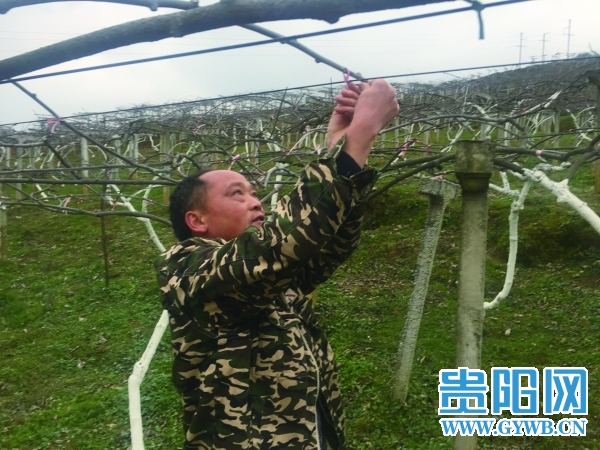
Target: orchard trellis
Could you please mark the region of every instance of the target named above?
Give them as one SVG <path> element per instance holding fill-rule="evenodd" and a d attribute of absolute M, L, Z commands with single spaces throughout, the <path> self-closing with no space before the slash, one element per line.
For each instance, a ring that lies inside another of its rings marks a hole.
<path fill-rule="evenodd" d="M 325 146 L 326 126 L 337 87 L 307 90 L 291 90 L 155 107 L 141 107 L 104 114 L 92 114 L 64 119 L 47 107 L 51 117 L 31 124 L 25 131 L 16 132 L 9 126 L 0 126 L 0 257 L 7 257 L 6 207 L 39 207 L 56 212 L 94 216 L 127 215 L 142 221 L 158 250 L 165 250 L 153 229 L 153 222 L 168 223 L 163 214 L 170 187 L 183 176 L 202 167 L 235 168 L 264 188 L 263 203 L 274 203 L 281 188 L 294 184 L 305 161 L 320 154 Z M 474 80 L 433 85 L 408 83 L 399 87 L 402 102 L 401 115 L 380 135 L 370 161 L 382 173 L 371 196 L 377 196 L 408 177 L 421 176 L 426 194 L 435 197 L 442 178 L 454 175 L 457 147 L 470 148 L 464 141 L 482 141 L 496 153 L 491 161 L 502 176 L 503 185 L 490 187 L 515 199 L 510 214 L 510 249 L 505 286 L 493 301 L 484 305 L 482 292 L 479 309 L 494 307 L 510 294 L 516 260 L 518 214 L 532 185 L 540 184 L 577 210 L 600 234 L 600 217 L 567 189 L 569 182 L 583 165 L 600 160 L 600 65 L 597 58 L 588 57 L 540 66 L 534 73 L 528 68 Z M 164 312 L 144 353 L 130 378 L 130 412 L 133 449 L 143 448 L 139 387 L 168 321 Z M 399 400 L 405 400 L 413 357 L 408 342 L 416 342 L 420 318 L 418 303 L 407 325 L 398 356 L 404 355 L 394 393 Z M 31 71 L 28 60 L 48 65 L 47 57 L 67 54 L 56 49 L 0 62 L 0 74 L 3 79 Z M 419 264 L 422 275 L 412 297 L 424 299 L 436 242 Z M 292 11 L 297 16 L 335 19 L 341 12 L 328 16 L 315 1 L 313 13 Z M 362 3 L 331 2 L 346 14 L 361 11 Z M 152 20 L 158 33 L 173 32 L 168 19 Z M 394 2 L 370 2 L 369 10 L 393 7 Z M 274 19 L 291 10 L 289 1 L 281 8 L 273 8 Z M 189 2 L 171 2 L 168 6 L 183 9 L 196 8 Z M 458 440 L 456 448 L 473 448 L 474 439 Z M 520 191 L 511 188 L 509 176 L 524 181 Z M 39 2 L 7 1 L 4 9 Z M 210 9 L 212 15 L 228 13 L 226 4 Z M 417 1 L 396 6 L 401 7 L 434 2 Z M 483 314 L 470 326 L 482 326 Z M 139 40 L 155 40 L 140 32 Z M 196 11 L 179 13 L 189 19 Z M 209 19 L 199 19 L 201 31 Z M 435 237 L 440 228 L 425 231 Z M 322 62 L 338 68 L 342 67 L 321 58 Z M 253 30 L 274 37 L 257 27 Z M 24 92 L 43 103 L 20 85 Z M 559 183 L 552 180 L 566 174 Z"/>
<path fill-rule="evenodd" d="M 150 236 L 160 250 L 164 249 L 152 226 L 153 221 L 168 223 L 157 211 L 166 203 L 168 190 L 179 178 L 202 167 L 234 167 L 264 188 L 264 203 L 274 201 L 280 188 L 294 183 L 305 161 L 323 151 L 326 126 L 336 87 L 310 90 L 295 90 L 194 102 L 158 108 L 140 108 L 108 114 L 87 115 L 66 120 L 56 117 L 32 124 L 26 131 L 17 133 L 6 127 L 1 132 L 1 182 L 4 187 L 3 207 L 25 206 L 40 207 L 58 212 L 99 216 L 130 215 L 144 222 Z M 568 183 L 582 166 L 600 158 L 597 99 L 598 91 L 593 81 L 598 69 L 598 60 L 574 60 L 567 63 L 553 63 L 545 69 L 554 71 L 533 82 L 500 81 L 502 74 L 460 83 L 456 82 L 437 85 L 402 85 L 402 115 L 380 134 L 370 164 L 380 167 L 381 174 L 372 196 L 378 195 L 404 179 L 417 175 L 435 183 L 454 172 L 455 147 L 466 139 L 486 142 L 495 147 L 494 167 L 501 171 L 503 185 L 491 188 L 515 198 L 510 215 L 510 248 L 505 285 L 496 298 L 480 308 L 493 308 L 509 294 L 513 281 L 517 250 L 518 214 L 532 185 L 540 184 L 574 208 L 600 233 L 600 220 L 595 212 L 569 192 Z M 136 366 L 130 381 L 130 405 L 133 442 L 137 448 L 142 445 L 139 387 L 154 351 L 166 327 L 168 317 L 164 313 L 145 353 Z M 418 312 L 408 319 L 398 359 L 403 361 L 394 393 L 401 400 L 405 400 L 420 317 Z M 426 270 L 424 280 L 416 288 L 422 300 L 426 294 L 428 275 Z M 520 191 L 511 188 L 509 176 L 524 181 Z M 555 181 L 548 174 L 566 173 L 561 182 Z M 157 189 L 167 190 L 161 195 L 152 193 Z M 517 70 L 503 76 L 519 75 Z"/>
<path fill-rule="evenodd" d="M 0 132 L 3 165 L 8 169 L 2 172 L 3 182 L 18 191 L 23 184 L 82 184 L 91 189 L 96 185 L 148 184 L 150 174 L 154 185 L 172 185 L 175 181 L 171 174 L 183 174 L 207 164 L 234 162 L 240 169 L 257 181 L 269 174 L 274 162 L 318 153 L 323 147 L 326 122 L 331 109 L 333 94 L 331 88 L 313 91 L 284 91 L 279 93 L 195 102 L 158 108 L 138 108 L 128 111 L 80 116 L 67 121 L 58 117 L 32 124 L 27 131 L 15 133 L 6 125 Z M 592 160 L 595 154 L 583 151 L 593 139 L 596 119 L 594 89 L 580 72 L 578 81 L 565 81 L 560 89 L 560 80 L 535 83 L 495 93 L 493 87 L 479 86 L 480 82 L 448 83 L 438 86 L 402 85 L 402 112 L 395 124 L 383 132 L 374 156 L 387 162 L 382 168 L 382 179 L 392 178 L 392 183 L 402 180 L 402 168 L 417 166 L 420 170 L 429 169 L 452 159 L 452 146 L 462 138 L 482 139 L 493 138 L 502 154 L 539 156 L 564 161 L 584 153 Z M 75 213 L 89 213 L 84 210 L 49 204 L 49 197 L 38 189 L 37 197 L 29 195 L 21 204 L 37 205 Z M 572 141 L 567 148 L 558 139 L 571 135 Z M 423 153 L 424 159 L 406 158 L 407 154 Z M 52 173 L 53 180 L 35 177 Z M 568 129 L 560 129 L 560 120 L 566 121 Z M 418 167 L 419 163 L 428 163 L 426 167 Z M 84 193 L 71 197 L 81 199 Z M 503 158 L 504 163 L 515 158 Z M 128 169 L 127 176 L 119 172 Z M 570 154 L 568 149 L 579 149 Z"/>
<path fill-rule="evenodd" d="M 152 221 L 169 223 L 155 211 L 167 201 L 168 190 L 180 177 L 203 167 L 234 167 L 264 187 L 264 202 L 274 201 L 281 187 L 294 183 L 305 160 L 314 157 L 323 150 L 326 125 L 332 102 L 332 89 L 291 91 L 190 103 L 159 108 L 141 108 L 104 115 L 89 115 L 66 120 L 56 117 L 32 124 L 25 132 L 15 132 L 7 126 L 0 133 L 3 195 L 2 208 L 18 206 L 40 207 L 57 212 L 98 216 L 129 215 L 142 221 L 159 250 L 165 250 L 152 227 Z M 496 146 L 494 163 L 502 172 L 503 186 L 491 186 L 498 191 L 515 198 L 510 217 L 510 252 L 504 289 L 486 307 L 494 307 L 510 293 L 516 260 L 518 213 L 532 184 L 541 183 L 561 200 L 570 203 L 600 234 L 600 220 L 595 213 L 568 191 L 568 182 L 583 165 L 599 158 L 596 97 L 598 92 L 592 82 L 598 61 L 573 61 L 562 68 L 568 76 L 505 88 L 493 77 L 461 83 L 399 86 L 402 96 L 402 115 L 381 134 L 371 158 L 372 164 L 381 168 L 381 176 L 372 195 L 377 195 L 410 176 L 426 174 L 441 178 L 454 172 L 455 145 L 462 139 L 486 140 Z M 163 313 L 146 351 L 136 366 L 130 380 L 130 412 L 134 449 L 143 446 L 139 386 L 167 324 L 167 315 Z M 400 367 L 394 395 L 405 400 L 420 317 L 418 313 L 408 320 L 399 354 Z M 511 189 L 508 174 L 524 180 L 521 192 Z M 563 182 L 552 181 L 545 172 L 567 171 Z M 428 274 L 423 285 L 414 288 L 426 296 Z M 4 209 L 0 217 L 0 226 L 7 221 Z M 6 252 L 6 234 L 1 234 L 3 248 Z M 549 165 L 546 160 L 557 160 L 561 165 Z M 155 189 L 163 189 L 163 195 L 152 195 Z"/>

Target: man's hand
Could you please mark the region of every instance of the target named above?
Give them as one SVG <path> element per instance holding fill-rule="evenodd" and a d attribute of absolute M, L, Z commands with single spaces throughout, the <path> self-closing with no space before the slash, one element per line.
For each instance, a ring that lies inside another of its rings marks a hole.
<path fill-rule="evenodd" d="M 360 83 L 360 85 L 349 83 L 347 88 L 342 89 L 339 95 L 335 97 L 336 105 L 328 125 L 326 141 L 327 149 L 331 149 L 339 140 L 344 134 L 351 123 L 353 118 L 355 106 L 361 92 L 362 86 L 367 86 L 367 83 Z"/>
<path fill-rule="evenodd" d="M 349 154 L 360 166 L 364 167 L 377 135 L 399 112 L 399 107 L 393 87 L 386 81 L 382 79 L 376 79 L 366 83 L 361 83 L 357 85 L 351 84 L 336 97 L 336 106 L 328 127 L 327 145 L 330 149 L 345 132 L 347 137 L 343 150 Z"/>

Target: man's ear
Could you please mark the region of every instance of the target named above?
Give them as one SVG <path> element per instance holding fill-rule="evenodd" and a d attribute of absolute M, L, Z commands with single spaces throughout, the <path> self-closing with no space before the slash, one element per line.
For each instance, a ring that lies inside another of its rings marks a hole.
<path fill-rule="evenodd" d="M 193 236 L 204 236 L 207 232 L 207 225 L 204 219 L 204 215 L 201 211 L 197 210 L 192 210 L 185 213 L 185 221 L 187 225 L 191 231 Z"/>

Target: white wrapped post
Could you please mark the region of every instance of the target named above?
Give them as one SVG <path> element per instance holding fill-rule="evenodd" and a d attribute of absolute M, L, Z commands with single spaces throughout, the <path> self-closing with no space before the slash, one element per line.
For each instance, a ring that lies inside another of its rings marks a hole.
<path fill-rule="evenodd" d="M 132 373 L 128 380 L 129 408 L 132 450 L 144 450 L 143 433 L 141 407 L 140 390 L 140 386 L 144 378 L 149 366 L 168 324 L 168 312 L 164 310 L 157 324 L 145 351 L 139 361 L 135 363 Z"/>

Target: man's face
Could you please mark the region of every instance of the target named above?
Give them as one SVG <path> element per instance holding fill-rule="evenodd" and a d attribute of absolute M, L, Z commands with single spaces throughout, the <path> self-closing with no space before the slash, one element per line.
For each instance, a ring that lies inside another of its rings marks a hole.
<path fill-rule="evenodd" d="M 260 226 L 264 219 L 264 210 L 257 196 L 256 189 L 244 176 L 234 171 L 216 170 L 202 174 L 201 178 L 206 184 L 206 199 L 204 207 L 200 212 L 203 223 L 206 227 L 206 231 L 202 236 L 211 238 L 218 237 L 228 240 L 237 238 L 249 225 Z"/>

